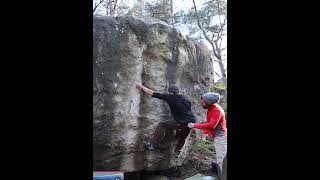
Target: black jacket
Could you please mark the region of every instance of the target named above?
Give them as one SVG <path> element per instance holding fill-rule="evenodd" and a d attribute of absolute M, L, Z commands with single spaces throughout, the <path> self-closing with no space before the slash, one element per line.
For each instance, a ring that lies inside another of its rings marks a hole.
<path fill-rule="evenodd" d="M 169 106 L 173 117 L 177 123 L 187 125 L 185 124 L 191 123 L 195 123 L 196 119 L 191 109 L 191 103 L 185 96 L 181 95 L 162 94 L 160 93 L 153 93 L 152 97 L 154 97 L 160 99 L 161 99 L 167 102 Z"/>

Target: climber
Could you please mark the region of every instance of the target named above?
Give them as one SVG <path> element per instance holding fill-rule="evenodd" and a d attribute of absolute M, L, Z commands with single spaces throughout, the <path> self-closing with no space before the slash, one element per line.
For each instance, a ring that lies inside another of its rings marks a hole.
<path fill-rule="evenodd" d="M 214 139 L 214 145 L 216 153 L 216 162 L 213 162 L 213 166 L 215 164 L 219 167 L 217 168 L 218 172 L 218 176 L 221 178 L 223 161 L 226 155 L 227 151 L 227 130 L 225 117 L 225 113 L 222 107 L 217 104 L 219 102 L 220 98 L 220 94 L 216 93 L 206 93 L 201 96 L 200 100 L 200 104 L 204 109 L 208 109 L 207 114 L 207 122 L 202 124 L 198 123 L 189 123 L 188 126 L 190 128 L 202 129 L 209 133 Z"/>
<path fill-rule="evenodd" d="M 147 88 L 141 84 L 137 84 L 136 87 L 141 90 L 155 98 L 161 99 L 168 103 L 173 117 L 174 121 L 167 120 L 159 123 L 156 129 L 150 142 L 146 141 L 143 142 L 145 147 L 150 150 L 153 150 L 159 147 L 162 142 L 165 142 L 167 137 L 166 134 L 170 134 L 171 130 L 176 130 L 176 137 L 179 139 L 175 148 L 176 157 L 179 158 L 181 154 L 181 149 L 183 146 L 188 135 L 189 135 L 191 128 L 187 127 L 188 123 L 195 123 L 195 117 L 191 109 L 191 102 L 184 96 L 179 94 L 179 89 L 177 85 L 173 84 L 169 86 L 168 90 L 169 94 L 164 94 L 155 92 L 152 90 Z"/>

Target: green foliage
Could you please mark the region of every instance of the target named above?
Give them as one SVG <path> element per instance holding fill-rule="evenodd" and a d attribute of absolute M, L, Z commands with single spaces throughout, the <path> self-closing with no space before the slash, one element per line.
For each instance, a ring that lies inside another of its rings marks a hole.
<path fill-rule="evenodd" d="M 162 1 L 150 2 L 146 2 L 144 9 L 146 13 L 147 16 L 159 19 L 169 24 L 173 24 L 173 18 L 174 20 L 173 13 L 173 7 L 172 0 L 160 0 Z"/>
<path fill-rule="evenodd" d="M 210 151 L 214 151 L 214 146 L 213 141 L 209 138 L 205 140 L 199 139 L 198 138 L 195 142 L 195 147 L 201 150 Z"/>
<path fill-rule="evenodd" d="M 221 26 L 220 22 L 220 20 L 223 20 L 222 21 L 227 18 L 227 4 L 225 1 L 215 0 L 210 0 L 202 5 L 201 7 L 197 7 L 197 12 L 199 19 L 200 23 L 207 35 L 210 39 L 217 36 L 221 31 L 225 31 L 226 30 L 226 26 L 225 25 Z M 197 16 L 193 7 L 192 9 L 191 9 L 187 11 L 180 11 L 174 14 L 175 23 L 178 24 L 188 24 L 188 28 L 190 32 L 189 34 L 192 35 L 198 34 L 199 37 L 200 28 L 198 27 Z M 225 22 L 221 22 L 222 23 L 227 23 Z M 220 14 L 220 18 L 219 20 L 219 16 Z M 219 6 L 218 4 L 219 1 Z"/>
<path fill-rule="evenodd" d="M 214 84 L 214 89 L 217 90 L 226 90 L 227 89 L 222 81 L 219 81 Z"/>

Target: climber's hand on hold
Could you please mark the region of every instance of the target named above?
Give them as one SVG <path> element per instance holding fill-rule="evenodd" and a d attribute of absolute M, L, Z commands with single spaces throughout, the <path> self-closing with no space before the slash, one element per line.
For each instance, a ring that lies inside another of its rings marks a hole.
<path fill-rule="evenodd" d="M 139 84 L 136 84 L 136 88 L 140 90 L 143 88 L 143 85 Z"/>
<path fill-rule="evenodd" d="M 188 123 L 188 127 L 190 128 L 194 128 L 194 123 Z"/>
<path fill-rule="evenodd" d="M 137 88 L 141 90 L 149 95 L 151 95 L 152 96 L 154 92 L 154 91 L 148 88 L 141 84 L 137 83 L 136 85 L 136 89 Z"/>

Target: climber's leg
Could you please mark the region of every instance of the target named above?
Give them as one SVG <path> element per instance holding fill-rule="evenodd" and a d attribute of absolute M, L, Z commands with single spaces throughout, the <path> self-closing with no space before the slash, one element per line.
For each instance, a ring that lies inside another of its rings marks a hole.
<path fill-rule="evenodd" d="M 158 147 L 161 142 L 165 141 L 167 136 L 166 137 L 166 133 L 168 133 L 168 131 L 173 131 L 171 130 L 179 128 L 179 125 L 174 121 L 163 121 L 165 122 L 160 122 L 156 129 L 156 130 L 153 135 L 151 142 L 154 147 Z"/>
<path fill-rule="evenodd" d="M 177 133 L 178 142 L 177 143 L 175 150 L 176 153 L 179 153 L 181 149 L 184 145 L 185 144 L 185 140 L 189 134 L 191 130 L 187 125 L 180 125 L 180 127 Z"/>

